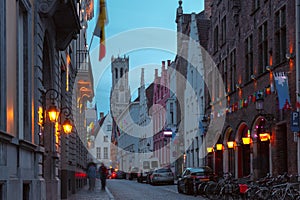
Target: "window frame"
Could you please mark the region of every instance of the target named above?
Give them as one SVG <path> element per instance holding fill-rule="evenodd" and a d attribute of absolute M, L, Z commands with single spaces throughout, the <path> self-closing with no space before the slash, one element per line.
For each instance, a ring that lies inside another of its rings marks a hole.
<path fill-rule="evenodd" d="M 3 1 L 0 1 L 0 47 L 0 67 L 1 65 L 0 69 L 0 87 L 1 91 L 0 96 L 0 130 L 6 130 L 6 81 L 6 30 L 5 32 L 6 24 L 6 0 L 1 0 Z"/>
<path fill-rule="evenodd" d="M 17 66 L 17 72 L 18 82 L 17 87 L 18 107 L 17 105 L 18 112 L 17 117 L 20 123 L 18 123 L 18 135 L 19 139 L 23 139 L 29 141 L 33 140 L 32 133 L 32 111 L 31 107 L 32 93 L 32 85 L 31 81 L 32 77 L 31 78 L 32 71 L 31 66 L 32 66 L 31 62 L 32 52 L 31 42 L 32 30 L 31 31 L 32 23 L 32 8 L 30 2 L 27 0 L 20 0 L 18 6 L 18 15 L 17 17 L 18 21 L 17 26 L 18 24 L 17 31 L 17 45 L 25 49 L 18 48 L 17 59 L 18 57 Z M 21 12 L 24 13 L 22 17 L 23 26 L 19 26 L 20 21 L 20 16 Z M 24 29 L 20 30 L 20 28 L 21 27 Z M 21 35 L 19 34 L 24 33 Z"/>
<path fill-rule="evenodd" d="M 254 71 L 253 66 L 254 66 L 253 59 L 253 34 L 250 34 L 246 39 L 244 45 L 245 43 L 245 79 L 246 81 L 250 81 L 251 79 L 251 75 L 252 75 Z"/>

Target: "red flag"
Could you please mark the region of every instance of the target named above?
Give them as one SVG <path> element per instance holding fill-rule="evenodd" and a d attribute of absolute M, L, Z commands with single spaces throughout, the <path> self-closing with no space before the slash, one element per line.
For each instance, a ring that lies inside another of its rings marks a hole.
<path fill-rule="evenodd" d="M 99 57 L 99 61 L 100 61 L 104 58 L 106 53 L 105 42 L 105 26 L 107 22 L 107 20 L 106 5 L 105 0 L 99 0 L 99 13 L 96 26 L 94 31 L 94 35 L 100 37 Z"/>

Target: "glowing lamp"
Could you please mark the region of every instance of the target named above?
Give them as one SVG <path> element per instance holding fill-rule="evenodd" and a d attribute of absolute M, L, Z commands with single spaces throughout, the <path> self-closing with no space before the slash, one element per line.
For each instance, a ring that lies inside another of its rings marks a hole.
<path fill-rule="evenodd" d="M 54 105 L 51 105 L 48 110 L 48 112 L 49 118 L 51 122 L 56 122 L 59 115 L 59 111 L 60 112 L 58 108 Z"/>
<path fill-rule="evenodd" d="M 64 132 L 68 134 L 72 132 L 72 128 L 73 128 L 71 121 L 67 118 L 64 122 L 62 126 L 63 126 L 63 128 Z"/>
<path fill-rule="evenodd" d="M 228 141 L 227 144 L 228 148 L 232 149 L 233 147 L 234 149 L 234 141 Z"/>
<path fill-rule="evenodd" d="M 250 144 L 251 140 L 250 137 L 243 137 L 242 140 L 244 145 L 246 145 Z"/>
<path fill-rule="evenodd" d="M 210 153 L 214 150 L 213 149 L 212 147 L 207 147 L 207 152 Z"/>
<path fill-rule="evenodd" d="M 261 142 L 262 140 L 262 142 L 270 140 L 270 134 L 268 133 L 260 133 L 259 136 Z"/>
<path fill-rule="evenodd" d="M 216 149 L 218 150 L 222 150 L 223 149 L 223 145 L 221 144 L 216 144 Z"/>

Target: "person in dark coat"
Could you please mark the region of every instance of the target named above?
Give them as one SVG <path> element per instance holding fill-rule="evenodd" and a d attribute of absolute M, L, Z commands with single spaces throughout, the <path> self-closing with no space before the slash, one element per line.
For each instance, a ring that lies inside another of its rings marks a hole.
<path fill-rule="evenodd" d="M 96 166 L 95 164 L 90 164 L 88 167 L 87 174 L 89 181 L 89 189 L 90 191 L 94 191 L 95 188 L 96 174 L 97 171 Z"/>
<path fill-rule="evenodd" d="M 105 190 L 106 183 L 106 179 L 108 174 L 108 171 L 104 164 L 105 163 L 101 163 L 101 166 L 99 168 L 99 172 L 101 183 L 101 189 L 104 190 Z"/>

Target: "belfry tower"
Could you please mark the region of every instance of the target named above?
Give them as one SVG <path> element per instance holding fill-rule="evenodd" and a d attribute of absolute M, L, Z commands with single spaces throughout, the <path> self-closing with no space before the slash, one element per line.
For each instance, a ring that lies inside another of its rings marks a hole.
<path fill-rule="evenodd" d="M 128 77 L 129 67 L 129 57 L 123 56 L 125 57 L 112 57 L 111 60 L 112 83 L 112 84 L 110 100 L 110 103 L 112 115 L 113 116 L 115 117 L 121 114 L 123 110 L 127 107 L 130 102 L 131 96 L 130 98 L 130 93 Z"/>

